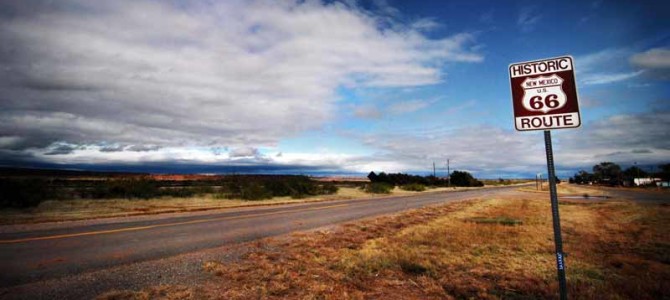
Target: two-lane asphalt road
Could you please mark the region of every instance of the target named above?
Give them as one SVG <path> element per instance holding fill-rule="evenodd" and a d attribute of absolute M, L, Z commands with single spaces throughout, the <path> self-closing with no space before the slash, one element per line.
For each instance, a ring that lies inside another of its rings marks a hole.
<path fill-rule="evenodd" d="M 398 212 L 403 210 L 454 201 L 489 196 L 499 193 L 512 193 L 518 186 L 455 192 L 427 193 L 411 196 L 356 200 L 333 201 L 246 209 L 233 209 L 214 213 L 129 221 L 81 226 L 67 226 L 54 229 L 0 233 L 0 289 L 28 283 L 78 274 L 138 262 L 163 258 L 189 252 L 228 245 L 300 230 L 305 230 L 357 219 Z"/>

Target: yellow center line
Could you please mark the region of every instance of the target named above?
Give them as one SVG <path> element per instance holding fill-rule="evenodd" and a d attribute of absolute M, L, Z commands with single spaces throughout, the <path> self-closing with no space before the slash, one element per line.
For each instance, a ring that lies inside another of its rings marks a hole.
<path fill-rule="evenodd" d="M 334 205 L 312 208 L 308 208 L 285 211 L 269 212 L 238 216 L 223 217 L 217 218 L 197 220 L 179 222 L 144 226 L 123 228 L 119 229 L 105 230 L 66 234 L 58 235 L 27 238 L 10 240 L 0 240 L 0 244 L 5 244 L 26 242 L 43 240 L 60 239 L 74 237 L 94 235 L 107 234 L 122 232 L 135 231 L 164 227 L 190 224 L 194 224 L 208 222 L 239 219 L 280 214 L 315 210 L 319 210 L 338 207 L 348 206 L 350 204 L 337 204 L 339 205 Z"/>

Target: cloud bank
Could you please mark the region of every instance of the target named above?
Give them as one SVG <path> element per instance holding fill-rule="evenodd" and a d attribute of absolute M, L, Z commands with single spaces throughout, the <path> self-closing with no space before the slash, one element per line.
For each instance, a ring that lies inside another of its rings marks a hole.
<path fill-rule="evenodd" d="M 6 151 L 40 150 L 54 155 L 68 155 L 83 145 L 93 146 L 103 153 L 150 152 L 166 147 L 255 147 L 276 145 L 281 138 L 319 127 L 334 117 L 338 87 L 399 87 L 435 84 L 442 81 L 441 65 L 447 62 L 480 62 L 484 57 L 469 50 L 474 42 L 473 34 L 461 33 L 437 39 L 427 37 L 422 32 L 436 25 L 426 20 L 413 24 L 393 23 L 357 6 L 335 2 L 327 4 L 316 1 L 228 1 L 179 4 L 157 1 L 3 1 L 0 5 L 0 121 L 0 147 Z"/>

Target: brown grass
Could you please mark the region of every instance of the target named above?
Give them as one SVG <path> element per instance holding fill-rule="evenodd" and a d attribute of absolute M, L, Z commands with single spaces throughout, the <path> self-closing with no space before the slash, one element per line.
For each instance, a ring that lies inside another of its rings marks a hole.
<path fill-rule="evenodd" d="M 177 286 L 161 285 L 137 292 L 131 291 L 110 291 L 99 296 L 95 299 L 114 300 L 132 299 L 141 300 L 167 300 L 190 299 L 196 299 L 201 297 L 201 295 L 193 289 L 185 286 Z"/>
<path fill-rule="evenodd" d="M 365 199 L 381 197 L 409 195 L 419 193 L 395 188 L 391 194 L 381 195 L 369 194 L 360 189 L 352 187 L 341 187 L 335 195 L 327 195 L 313 196 L 300 199 L 293 199 L 289 197 L 276 197 L 272 199 L 255 201 L 235 199 L 223 199 L 208 195 L 185 198 L 178 198 L 166 197 L 143 200 L 139 199 L 93 199 L 59 200 L 46 201 L 34 208 L 21 210 L 17 209 L 0 209 L 0 225 L 13 224 L 55 222 L 104 218 L 183 212 L 201 211 L 240 207 L 312 202 L 354 199 Z M 429 192 L 459 191 L 473 188 L 437 188 L 427 190 L 422 193 Z"/>
<path fill-rule="evenodd" d="M 222 199 L 209 195 L 186 198 L 176 198 L 166 197 L 143 200 L 137 199 L 95 199 L 55 200 L 43 202 L 38 207 L 24 210 L 10 209 L 0 210 L 0 224 L 12 224 L 52 222 L 129 216 L 181 212 L 188 212 L 250 206 L 324 201 L 363 198 L 369 195 L 355 188 L 342 187 L 336 195 L 326 195 L 309 197 L 302 199 L 292 199 L 288 197 L 278 197 L 273 199 L 257 201 L 248 201 L 237 199 Z"/>
<path fill-rule="evenodd" d="M 211 281 L 197 288 L 204 292 L 196 298 L 246 299 L 254 298 L 329 299 L 495 299 L 508 298 L 517 299 L 556 298 L 557 290 L 549 201 L 542 194 L 527 194 L 523 196 L 463 202 L 411 211 L 398 215 L 346 224 L 331 231 L 320 231 L 296 234 L 284 239 L 267 239 L 252 244 L 252 250 L 242 259 L 233 263 L 207 262 L 202 268 L 213 276 Z M 592 202 L 580 200 L 561 202 L 561 212 L 568 278 L 569 295 L 571 299 L 660 299 L 670 294 L 670 238 L 666 230 L 670 227 L 670 207 L 666 204 L 640 204 L 622 201 Z M 139 299 L 133 295 L 126 298 Z"/>
<path fill-rule="evenodd" d="M 606 190 L 595 186 L 588 186 L 572 184 L 565 183 L 557 184 L 557 192 L 559 196 L 581 196 L 585 195 L 596 196 L 609 195 Z M 519 188 L 520 191 L 538 193 L 549 194 L 549 185 L 546 181 L 542 183 L 542 188 L 540 191 L 535 185 Z"/>

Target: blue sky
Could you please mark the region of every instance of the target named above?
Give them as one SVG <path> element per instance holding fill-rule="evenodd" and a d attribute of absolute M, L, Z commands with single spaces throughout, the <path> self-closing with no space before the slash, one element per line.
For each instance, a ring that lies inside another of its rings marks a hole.
<path fill-rule="evenodd" d="M 564 177 L 603 161 L 612 161 L 627 167 L 634 163 L 651 166 L 670 161 L 670 28 L 670 5 L 658 1 L 296 1 L 199 1 L 186 3 L 162 1 L 116 1 L 109 3 L 71 0 L 54 3 L 43 1 L 4 1 L 0 6 L 0 147 L 0 165 L 127 170 L 158 172 L 216 172 L 365 173 L 373 171 L 424 173 L 436 162 L 441 173 L 448 158 L 453 169 L 467 170 L 481 177 L 528 177 L 546 171 L 542 133 L 514 132 L 508 69 L 510 63 L 571 54 L 575 60 L 583 127 L 553 132 L 558 172 Z"/>

